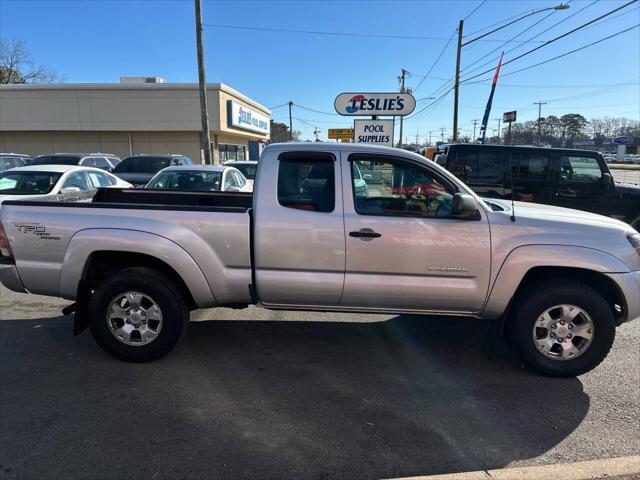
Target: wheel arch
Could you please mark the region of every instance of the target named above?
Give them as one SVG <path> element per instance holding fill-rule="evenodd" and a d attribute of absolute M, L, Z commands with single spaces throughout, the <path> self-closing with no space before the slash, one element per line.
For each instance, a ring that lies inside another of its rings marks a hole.
<path fill-rule="evenodd" d="M 164 237 L 144 232 L 114 229 L 91 229 L 81 231 L 72 237 L 67 247 L 60 274 L 60 297 L 71 299 L 75 299 L 81 286 L 90 287 L 95 286 L 98 282 L 117 271 L 127 268 L 144 266 L 158 271 L 173 281 L 183 293 L 184 297 L 190 308 L 216 306 L 215 298 L 202 272 L 191 256 L 178 245 Z"/>
<path fill-rule="evenodd" d="M 626 309 L 625 297 L 619 287 L 606 273 L 628 272 L 628 267 L 615 257 L 602 251 L 584 247 L 557 245 L 530 245 L 514 249 L 507 257 L 500 268 L 492 285 L 483 313 L 485 318 L 497 318 L 504 317 L 517 295 L 534 282 L 552 278 L 568 278 L 584 283 L 602 294 L 611 306 L 617 321 L 623 320 Z"/>
<path fill-rule="evenodd" d="M 615 282 L 605 274 L 588 269 L 572 267 L 554 267 L 546 266 L 544 267 L 533 267 L 526 273 L 515 292 L 513 298 L 517 299 L 519 295 L 525 291 L 527 287 L 536 283 L 552 279 L 564 279 L 573 280 L 584 284 L 592 288 L 603 296 L 609 305 L 611 309 L 617 324 L 624 318 L 626 307 L 625 297 Z"/>

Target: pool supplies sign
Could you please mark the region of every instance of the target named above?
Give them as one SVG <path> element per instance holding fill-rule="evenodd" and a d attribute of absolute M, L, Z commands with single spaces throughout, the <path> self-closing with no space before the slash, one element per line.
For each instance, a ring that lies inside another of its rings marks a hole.
<path fill-rule="evenodd" d="M 414 111 L 416 104 L 415 98 L 410 93 L 403 93 L 394 92 L 390 93 L 342 93 L 338 95 L 334 101 L 334 107 L 337 113 L 346 116 L 403 116 L 408 115 Z"/>
<path fill-rule="evenodd" d="M 265 135 L 269 135 L 270 126 L 268 117 L 254 110 L 250 109 L 231 100 L 227 100 L 228 126 L 259 133 Z"/>
<path fill-rule="evenodd" d="M 393 142 L 394 120 L 362 120 L 354 120 L 354 139 L 355 143 L 364 143 L 393 147 Z"/>

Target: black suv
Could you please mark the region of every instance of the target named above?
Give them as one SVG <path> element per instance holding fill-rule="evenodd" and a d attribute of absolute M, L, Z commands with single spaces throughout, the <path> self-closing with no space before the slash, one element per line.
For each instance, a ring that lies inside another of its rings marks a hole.
<path fill-rule="evenodd" d="M 482 197 L 512 199 L 512 185 L 514 200 L 532 202 L 576 209 L 614 217 L 631 224 L 636 230 L 640 230 L 640 186 L 614 183 L 613 178 L 604 159 L 598 152 L 581 150 L 533 147 L 468 144 L 440 145 L 434 156 L 435 161 L 457 176 Z"/>

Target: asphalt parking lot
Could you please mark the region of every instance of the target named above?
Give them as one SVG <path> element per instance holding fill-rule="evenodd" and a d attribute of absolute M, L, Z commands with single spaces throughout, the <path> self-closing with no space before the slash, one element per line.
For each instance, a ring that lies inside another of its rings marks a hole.
<path fill-rule="evenodd" d="M 194 319 L 214 318 L 219 321 L 193 322 L 186 336 L 170 356 L 151 364 L 124 364 L 105 355 L 86 332 L 77 338 L 71 335 L 71 318 L 58 314 L 63 301 L 16 294 L 0 289 L 0 478 L 39 479 L 81 478 L 196 479 L 226 478 L 279 479 L 372 479 L 608 458 L 640 454 L 640 322 L 622 326 L 609 358 L 593 372 L 576 379 L 549 379 L 526 372 L 501 341 L 490 349 L 486 323 L 475 320 L 269 312 L 254 308 L 242 311 L 202 311 Z"/>

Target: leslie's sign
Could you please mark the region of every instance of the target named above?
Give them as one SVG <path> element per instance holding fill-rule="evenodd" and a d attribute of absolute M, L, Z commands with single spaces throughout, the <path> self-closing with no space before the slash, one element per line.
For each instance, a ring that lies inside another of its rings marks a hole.
<path fill-rule="evenodd" d="M 371 115 L 404 116 L 412 113 L 416 105 L 415 99 L 411 94 L 394 92 L 390 93 L 342 93 L 337 96 L 334 102 L 335 109 L 340 115 L 351 116 L 367 116 Z"/>

